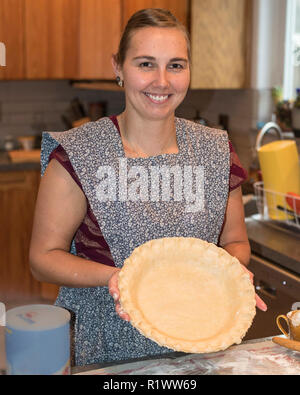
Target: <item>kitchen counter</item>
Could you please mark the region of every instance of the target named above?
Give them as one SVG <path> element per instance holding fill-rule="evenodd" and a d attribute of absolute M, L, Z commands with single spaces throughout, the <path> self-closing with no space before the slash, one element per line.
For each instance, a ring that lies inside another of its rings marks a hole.
<path fill-rule="evenodd" d="M 203 354 L 195 354 L 173 353 L 166 357 L 151 359 L 142 359 L 111 364 L 106 364 L 92 365 L 84 367 L 76 367 L 72 369 L 72 374 L 85 375 L 153 375 L 161 374 L 170 375 L 270 375 L 281 375 L 295 374 L 300 375 L 300 352 L 290 350 L 273 343 L 271 337 L 244 342 L 239 345 L 232 346 L 226 350 L 215 353 Z"/>
<path fill-rule="evenodd" d="M 246 226 L 252 253 L 264 258 L 274 263 L 299 275 L 300 273 L 300 229 L 292 228 L 276 222 L 268 220 L 260 221 L 258 215 L 253 215 L 250 217 L 246 218 Z"/>
<path fill-rule="evenodd" d="M 8 155 L 8 153 L 4 152 L 0 152 L 0 172 L 13 171 L 17 171 L 36 170 L 40 170 L 40 163 L 36 161 L 30 162 L 23 162 L 15 163 L 11 161 Z"/>

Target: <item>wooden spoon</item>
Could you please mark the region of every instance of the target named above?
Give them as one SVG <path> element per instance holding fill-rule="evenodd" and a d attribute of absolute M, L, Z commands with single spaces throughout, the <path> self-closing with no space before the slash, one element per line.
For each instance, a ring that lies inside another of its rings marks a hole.
<path fill-rule="evenodd" d="M 296 351 L 300 351 L 300 341 L 297 341 L 281 337 L 273 337 L 272 340 L 275 343 L 292 350 Z"/>

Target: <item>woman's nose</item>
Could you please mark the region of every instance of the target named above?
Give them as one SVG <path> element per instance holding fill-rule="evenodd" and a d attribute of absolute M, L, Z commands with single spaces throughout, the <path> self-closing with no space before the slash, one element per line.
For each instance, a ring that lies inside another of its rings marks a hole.
<path fill-rule="evenodd" d="M 169 80 L 167 70 L 163 69 L 157 69 L 155 81 L 155 85 L 162 88 L 165 88 L 169 86 Z"/>

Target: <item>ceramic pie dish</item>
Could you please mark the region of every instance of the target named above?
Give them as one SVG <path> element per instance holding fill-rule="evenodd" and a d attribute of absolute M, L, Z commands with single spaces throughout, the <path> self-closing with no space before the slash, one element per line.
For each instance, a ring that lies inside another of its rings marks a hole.
<path fill-rule="evenodd" d="M 234 344 L 239 344 L 251 325 L 256 312 L 255 291 L 249 276 L 237 259 L 233 257 L 223 249 L 211 243 L 195 238 L 180 238 L 175 237 L 152 240 L 136 248 L 125 262 L 119 274 L 120 301 L 123 309 L 130 317 L 131 324 L 143 335 L 161 345 L 176 351 L 196 353 L 205 353 L 223 350 Z"/>

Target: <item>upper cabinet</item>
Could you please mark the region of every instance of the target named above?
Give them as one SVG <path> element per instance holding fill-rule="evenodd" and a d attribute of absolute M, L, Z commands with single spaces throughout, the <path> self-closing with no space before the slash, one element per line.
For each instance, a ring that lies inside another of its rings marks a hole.
<path fill-rule="evenodd" d="M 79 0 L 0 0 L 0 41 L 4 43 L 6 48 L 6 67 L 0 67 L 0 79 L 5 80 L 32 79 L 62 79 L 71 78 L 78 73 L 78 53 L 77 46 L 79 34 L 78 30 Z"/>
<path fill-rule="evenodd" d="M 167 8 L 190 30 L 192 59 L 191 89 L 234 89 L 247 87 L 249 79 L 251 22 L 251 0 L 76 0 L 0 0 L 0 41 L 6 44 L 6 67 L 0 67 L 0 80 L 25 79 L 62 79 L 85 80 L 113 80 L 115 76 L 112 69 L 111 60 L 112 55 L 117 52 L 119 41 L 123 30 L 130 16 L 139 9 L 148 8 Z"/>
<path fill-rule="evenodd" d="M 57 79 L 72 78 L 78 71 L 78 54 L 77 45 L 79 34 L 78 24 L 79 20 L 79 0 L 26 0 L 24 8 L 25 12 L 24 16 L 25 34 L 25 79 Z M 9 67 L 10 57 L 7 61 Z"/>
<path fill-rule="evenodd" d="M 0 41 L 6 45 L 6 67 L 0 67 L 0 79 L 4 80 L 25 79 L 114 79 L 111 63 L 111 56 L 117 49 L 121 31 L 121 0 L 0 0 Z"/>
<path fill-rule="evenodd" d="M 24 6 L 25 4 L 23 0 L 0 0 L 0 42 L 4 42 L 6 49 L 6 67 L 0 67 L 0 80 L 25 79 L 25 63 L 24 48 L 25 44 L 24 29 Z"/>
<path fill-rule="evenodd" d="M 79 71 L 77 75 L 72 77 L 75 79 L 115 79 L 112 67 L 111 60 L 112 55 L 117 52 L 119 41 L 121 34 L 121 0 L 80 0 L 79 38 Z"/>
<path fill-rule="evenodd" d="M 252 20 L 251 13 L 251 5 L 249 0 L 192 0 L 191 5 L 191 31 L 192 53 L 192 65 L 191 88 L 196 89 L 231 89 L 244 88 L 248 86 L 250 77 L 250 48 Z"/>

